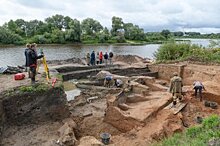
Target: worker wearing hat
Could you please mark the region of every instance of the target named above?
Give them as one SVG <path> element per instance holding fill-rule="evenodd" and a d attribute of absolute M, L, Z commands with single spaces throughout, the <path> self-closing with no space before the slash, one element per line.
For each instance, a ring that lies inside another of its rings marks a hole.
<path fill-rule="evenodd" d="M 182 79 L 183 78 L 179 77 L 177 72 L 175 72 L 174 71 L 173 76 L 170 81 L 170 90 L 169 90 L 173 97 L 173 105 L 175 106 L 177 102 L 177 100 L 182 100 L 182 85 L 183 87 Z"/>

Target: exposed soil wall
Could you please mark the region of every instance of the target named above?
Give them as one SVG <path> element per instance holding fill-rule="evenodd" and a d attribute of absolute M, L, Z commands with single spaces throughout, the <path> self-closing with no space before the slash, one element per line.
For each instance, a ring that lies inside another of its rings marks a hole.
<path fill-rule="evenodd" d="M 54 121 L 59 120 L 65 118 L 69 116 L 69 111 L 67 106 L 66 105 L 67 101 L 66 96 L 64 92 L 62 87 L 56 87 L 52 88 L 47 85 L 38 85 L 40 86 L 32 87 L 34 86 L 21 87 L 8 91 L 1 93 L 0 98 L 1 99 L 0 106 L 0 116 L 6 118 L 2 118 L 1 123 L 7 123 L 7 125 L 17 125 L 34 124 L 38 124 L 41 122 L 50 121 Z"/>
<path fill-rule="evenodd" d="M 219 66 L 211 66 L 192 64 L 185 63 L 181 63 L 179 64 L 157 64 L 149 65 L 149 69 L 154 72 L 158 72 L 159 78 L 161 79 L 170 80 L 174 72 L 177 72 L 183 79 L 184 84 L 187 85 L 192 85 L 193 81 L 198 80 L 202 82 L 211 81 L 215 82 L 219 82 L 220 80 L 220 76 L 219 74 L 220 70 Z"/>
<path fill-rule="evenodd" d="M 0 100 L 0 137 L 2 134 L 4 125 L 3 125 L 5 122 L 4 110 L 3 109 L 2 100 Z"/>
<path fill-rule="evenodd" d="M 120 110 L 119 108 L 113 106 L 109 106 L 111 107 L 107 108 L 106 115 L 104 121 L 110 124 L 115 127 L 119 130 L 123 132 L 126 132 L 131 130 L 135 127 L 142 126 L 144 125 L 144 123 L 133 118 L 128 116 L 123 115 Z"/>
<path fill-rule="evenodd" d="M 191 83 L 195 80 L 198 80 L 204 82 L 208 81 L 213 82 L 219 83 L 220 79 L 219 70 L 220 72 L 220 67 L 218 66 L 210 66 L 200 65 L 192 64 L 188 64 L 184 69 L 183 77 L 185 85 L 186 84 L 193 84 Z"/>
<path fill-rule="evenodd" d="M 156 64 L 154 65 L 150 65 L 148 66 L 151 71 L 154 72 L 158 72 L 158 77 L 161 79 L 170 80 L 170 77 L 171 79 L 173 73 L 176 72 L 177 72 L 181 77 L 183 73 L 182 69 L 183 71 L 183 67 L 182 65 L 168 64 Z"/>

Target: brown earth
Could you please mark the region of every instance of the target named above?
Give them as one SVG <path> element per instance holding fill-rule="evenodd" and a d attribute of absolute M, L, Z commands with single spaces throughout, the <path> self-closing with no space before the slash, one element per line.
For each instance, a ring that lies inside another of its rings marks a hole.
<path fill-rule="evenodd" d="M 133 108 L 126 111 L 122 111 L 119 109 L 107 120 L 115 120 L 116 121 L 124 118 L 118 126 L 105 121 L 107 107 L 108 109 L 106 95 L 115 96 L 118 92 L 113 89 L 106 91 L 99 91 L 92 89 L 82 90 L 81 96 L 76 97 L 75 101 L 71 101 L 67 104 L 72 115 L 68 116 L 76 122 L 77 126 L 73 128 L 77 140 L 76 145 L 80 144 L 80 139 L 93 138 L 84 136 L 93 136 L 100 141 L 100 134 L 106 132 L 111 134 L 110 146 L 147 146 L 164 138 L 170 136 L 174 133 L 184 131 L 187 127 L 192 126 L 197 124 L 196 119 L 198 116 L 203 118 L 215 114 L 220 115 L 220 108 L 216 109 L 212 109 L 209 107 L 205 107 L 203 102 L 201 102 L 192 95 L 193 91 L 191 85 L 194 80 L 199 80 L 203 82 L 207 91 L 204 92 L 204 100 L 209 100 L 217 102 L 220 104 L 220 96 L 219 77 L 218 72 L 220 71 L 218 66 L 210 66 L 190 64 L 184 62 L 183 63 L 168 65 L 156 65 L 151 69 L 159 71 L 159 79 L 149 78 L 140 78 L 136 81 L 146 87 L 145 90 L 149 89 L 146 94 L 142 94 L 142 88 L 136 88 L 134 96 L 137 95 L 152 98 L 151 102 L 147 101 L 140 101 L 126 104 Z M 66 122 L 60 121 L 55 122 L 45 122 L 40 124 L 16 126 L 7 127 L 3 134 L 2 145 L 16 145 L 35 145 L 50 146 L 59 144 L 58 140 L 60 137 L 58 133 L 59 128 L 63 126 Z M 168 80 L 174 71 L 180 71 L 179 68 L 182 64 L 186 65 L 182 71 L 183 80 L 185 85 L 184 88 L 188 93 L 185 97 L 185 101 L 189 103 L 187 105 L 182 111 L 175 116 L 170 109 L 163 109 L 161 104 L 163 100 L 166 103 L 165 97 L 169 98 L 172 96 L 166 91 L 169 80 Z M 145 60 L 137 56 L 115 56 L 114 61 L 123 65 L 141 67 L 146 66 Z M 13 87 L 30 84 L 30 80 L 26 79 L 21 81 L 14 81 L 12 75 L 2 75 L 0 78 L 1 83 L 0 91 L 6 90 Z M 72 62 L 80 64 L 79 60 L 69 60 L 61 63 L 72 63 Z M 130 121 L 132 127 L 130 127 L 124 131 L 119 127 L 126 127 Z M 89 104 L 86 98 L 98 96 Z M 46 80 L 39 74 L 37 78 L 42 81 Z M 54 64 L 60 64 L 59 61 L 55 61 Z M 121 119 L 117 117 L 120 112 Z M 131 120 L 125 116 L 132 117 L 132 120 Z M 137 77 L 132 78 L 134 81 Z M 160 101 L 160 97 L 164 97 Z M 151 117 L 146 115 L 151 114 Z"/>

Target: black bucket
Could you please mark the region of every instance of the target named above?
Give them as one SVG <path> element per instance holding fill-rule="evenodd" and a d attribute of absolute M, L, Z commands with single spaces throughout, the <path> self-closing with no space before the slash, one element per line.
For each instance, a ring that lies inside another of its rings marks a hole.
<path fill-rule="evenodd" d="M 100 136 L 102 140 L 102 143 L 106 145 L 108 145 L 109 144 L 111 135 L 108 133 L 101 133 Z"/>
<path fill-rule="evenodd" d="M 199 116 L 196 117 L 196 122 L 199 124 L 201 124 L 203 120 L 203 118 Z"/>

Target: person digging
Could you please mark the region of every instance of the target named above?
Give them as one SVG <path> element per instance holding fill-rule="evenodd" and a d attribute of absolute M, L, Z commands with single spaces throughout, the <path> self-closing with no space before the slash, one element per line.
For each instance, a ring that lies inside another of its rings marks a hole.
<path fill-rule="evenodd" d="M 113 84 L 114 86 L 114 81 L 112 76 L 111 75 L 107 75 L 104 80 L 104 87 L 110 88 Z"/>
<path fill-rule="evenodd" d="M 195 90 L 194 94 L 196 98 L 199 92 L 199 98 L 201 102 L 202 100 L 202 90 L 207 90 L 203 87 L 205 86 L 199 81 L 194 81 L 193 86 L 194 91 Z"/>
<path fill-rule="evenodd" d="M 133 86 L 131 84 L 129 80 L 128 81 L 125 85 L 125 86 L 120 93 L 116 96 L 116 101 L 115 99 L 114 105 L 125 111 L 129 109 L 131 109 L 131 107 L 126 104 L 128 97 L 128 96 L 132 91 Z"/>

